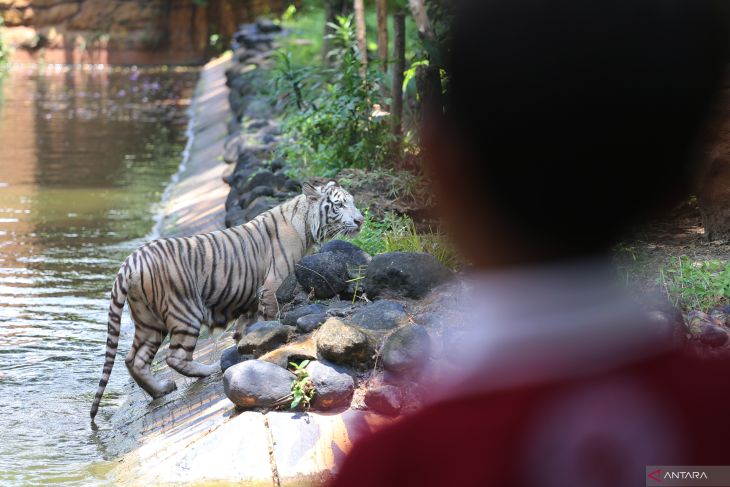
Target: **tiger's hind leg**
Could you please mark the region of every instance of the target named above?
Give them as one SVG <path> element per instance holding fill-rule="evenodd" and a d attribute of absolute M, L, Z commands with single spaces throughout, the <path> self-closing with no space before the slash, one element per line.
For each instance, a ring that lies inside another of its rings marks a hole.
<path fill-rule="evenodd" d="M 138 385 L 154 398 L 163 396 L 175 390 L 176 386 L 172 380 L 160 381 L 153 376 L 150 370 L 150 365 L 167 333 L 164 328 L 159 329 L 149 325 L 138 319 L 133 312 L 133 320 L 135 324 L 135 334 L 133 344 L 126 358 L 125 363 L 130 374 Z"/>
<path fill-rule="evenodd" d="M 207 365 L 193 360 L 193 354 L 200 332 L 200 323 L 196 326 L 186 323 L 172 317 L 168 317 L 166 324 L 171 333 L 170 344 L 168 354 L 166 361 L 169 366 L 183 375 L 190 377 L 206 377 L 220 370 L 219 365 Z"/>
<path fill-rule="evenodd" d="M 264 286 L 260 287 L 257 292 L 258 309 L 257 309 L 260 319 L 266 321 L 276 319 L 278 318 L 280 313 L 279 304 L 276 295 L 276 291 L 281 283 L 266 279 L 267 281 Z"/>

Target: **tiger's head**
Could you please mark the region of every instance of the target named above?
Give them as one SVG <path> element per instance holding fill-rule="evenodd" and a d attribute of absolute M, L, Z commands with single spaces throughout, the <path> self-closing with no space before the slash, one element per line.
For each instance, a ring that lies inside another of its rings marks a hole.
<path fill-rule="evenodd" d="M 354 236 L 360 229 L 364 221 L 363 215 L 355 206 L 353 196 L 334 181 L 330 181 L 326 185 L 316 187 L 308 183 L 302 184 L 303 192 L 310 203 L 308 223 L 314 240 L 318 243 L 341 235 L 346 236 Z"/>

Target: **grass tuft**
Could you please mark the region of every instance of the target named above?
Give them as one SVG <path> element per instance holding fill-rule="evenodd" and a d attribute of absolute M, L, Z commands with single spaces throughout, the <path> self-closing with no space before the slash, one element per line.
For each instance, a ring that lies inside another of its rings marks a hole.
<path fill-rule="evenodd" d="M 730 294 L 730 266 L 726 261 L 716 260 L 695 261 L 687 256 L 671 258 L 670 264 L 661 269 L 657 283 L 674 305 L 684 310 L 701 310 L 706 311 L 715 306 L 727 304 Z"/>

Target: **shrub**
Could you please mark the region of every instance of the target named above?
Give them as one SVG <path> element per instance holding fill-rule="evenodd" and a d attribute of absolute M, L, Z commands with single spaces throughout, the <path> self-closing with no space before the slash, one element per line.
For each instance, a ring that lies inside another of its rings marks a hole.
<path fill-rule="evenodd" d="M 378 112 L 375 101 L 381 97 L 380 72 L 371 69 L 364 77 L 361 70 L 360 54 L 357 49 L 351 17 L 340 17 L 337 24 L 330 24 L 334 30 L 333 39 L 336 47 L 327 55 L 332 61 L 332 67 L 299 67 L 295 65 L 291 53 L 280 54 L 273 82 L 276 100 L 285 110 L 283 128 L 287 141 L 280 144 L 279 153 L 289 161 L 293 169 L 303 175 L 333 176 L 344 167 L 371 168 L 381 166 L 393 156 L 394 145 L 386 115 Z"/>

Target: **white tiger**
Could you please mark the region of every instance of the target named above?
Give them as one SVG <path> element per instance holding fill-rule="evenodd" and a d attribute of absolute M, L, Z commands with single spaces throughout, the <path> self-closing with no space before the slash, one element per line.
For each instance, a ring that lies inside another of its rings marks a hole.
<path fill-rule="evenodd" d="M 260 215 L 246 224 L 211 233 L 181 238 L 164 238 L 146 244 L 127 257 L 120 269 L 111 291 L 105 364 L 90 414 L 94 419 L 114 364 L 119 338 L 122 309 L 127 300 L 135 328 L 134 340 L 125 362 L 130 374 L 139 385 L 155 399 L 177 389 L 173 381 L 159 381 L 150 373 L 150 365 L 163 340 L 170 334 L 170 343 L 166 363 L 184 376 L 205 377 L 218 370 L 217 366 L 203 364 L 193 360 L 193 354 L 202 324 L 215 328 L 225 328 L 230 321 L 246 312 L 258 310 L 264 319 L 270 319 L 276 310 L 275 293 L 281 283 L 293 270 L 295 265 L 315 244 L 338 235 L 357 233 L 363 222 L 363 216 L 356 207 L 352 196 L 332 180 L 324 186 L 317 187 L 304 183 L 302 194 Z"/>

